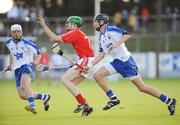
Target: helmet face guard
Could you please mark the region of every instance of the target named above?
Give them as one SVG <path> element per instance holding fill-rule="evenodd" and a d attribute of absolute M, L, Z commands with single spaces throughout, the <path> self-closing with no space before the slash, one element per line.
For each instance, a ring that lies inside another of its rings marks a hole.
<path fill-rule="evenodd" d="M 82 25 L 82 18 L 78 16 L 71 16 L 65 21 L 68 22 L 75 24 L 79 27 L 83 26 Z"/>

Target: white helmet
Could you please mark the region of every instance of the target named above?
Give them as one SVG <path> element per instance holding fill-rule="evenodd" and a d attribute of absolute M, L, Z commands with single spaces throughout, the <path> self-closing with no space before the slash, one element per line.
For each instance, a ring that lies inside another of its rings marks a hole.
<path fill-rule="evenodd" d="M 15 24 L 11 26 L 11 32 L 16 31 L 22 31 L 22 29 L 21 25 L 17 24 Z"/>

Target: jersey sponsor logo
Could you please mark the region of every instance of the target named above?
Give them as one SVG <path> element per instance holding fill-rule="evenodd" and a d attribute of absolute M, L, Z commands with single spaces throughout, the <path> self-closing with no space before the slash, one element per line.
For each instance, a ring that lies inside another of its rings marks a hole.
<path fill-rule="evenodd" d="M 18 61 L 20 58 L 23 58 L 23 53 L 18 53 L 14 54 L 14 55 Z"/>

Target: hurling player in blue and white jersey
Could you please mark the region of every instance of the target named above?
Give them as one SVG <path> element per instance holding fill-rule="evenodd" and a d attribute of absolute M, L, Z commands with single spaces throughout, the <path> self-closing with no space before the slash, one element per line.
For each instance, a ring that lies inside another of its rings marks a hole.
<path fill-rule="evenodd" d="M 131 36 L 128 32 L 115 26 L 110 26 L 108 25 L 109 19 L 108 15 L 104 14 L 100 14 L 95 17 L 93 25 L 96 30 L 96 31 L 100 32 L 99 40 L 100 42 L 100 47 L 98 56 L 97 56 L 89 67 L 85 67 L 85 71 L 86 71 L 99 62 L 104 58 L 106 54 L 109 54 L 113 59 L 113 61 L 109 61 L 109 63 L 103 66 L 94 74 L 94 78 L 98 85 L 103 89 L 110 100 L 107 104 L 103 109 L 103 110 L 107 110 L 114 106 L 119 104 L 120 102 L 119 100 L 113 92 L 108 86 L 106 81 L 103 78 L 106 76 L 117 73 L 121 74 L 124 77 L 128 77 L 131 81 L 138 89 L 141 92 L 143 92 L 159 99 L 163 102 L 167 104 L 169 109 L 170 115 L 173 115 L 175 111 L 175 107 L 176 101 L 174 98 L 170 98 L 165 95 L 154 88 L 148 85 L 145 85 L 139 73 L 138 74 L 138 69 L 136 64 L 130 53 L 127 49 L 124 43 L 128 40 Z"/>
<path fill-rule="evenodd" d="M 8 67 L 8 69 L 13 69 L 15 72 L 15 77 L 17 90 L 20 98 L 24 100 L 28 100 L 28 105 L 24 107 L 27 111 L 31 111 L 34 114 L 38 113 L 37 112 L 35 106 L 34 98 L 35 99 L 39 99 L 44 101 L 44 108 L 46 112 L 49 108 L 49 103 L 50 95 L 41 93 L 34 92 L 30 87 L 31 81 L 34 79 L 35 75 L 35 66 L 37 66 L 40 60 L 41 56 L 39 47 L 29 39 L 24 39 L 22 36 L 22 29 L 21 25 L 17 24 L 15 24 L 11 26 L 11 36 L 13 37 L 6 41 L 7 48 L 9 49 L 10 55 L 10 59 Z M 34 61 L 33 58 L 33 57 L 35 57 Z"/>

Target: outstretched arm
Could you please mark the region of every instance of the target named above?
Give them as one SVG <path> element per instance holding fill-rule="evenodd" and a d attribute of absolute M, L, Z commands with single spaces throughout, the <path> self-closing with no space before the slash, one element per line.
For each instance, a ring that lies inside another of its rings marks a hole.
<path fill-rule="evenodd" d="M 43 17 L 39 16 L 37 22 L 42 28 L 45 32 L 52 42 L 61 42 L 62 40 L 59 36 L 52 32 L 45 23 L 45 21 Z"/>
<path fill-rule="evenodd" d="M 96 65 L 98 63 L 105 57 L 105 53 L 103 52 L 99 52 L 99 53 L 92 62 L 92 65 Z"/>
<path fill-rule="evenodd" d="M 116 43 L 111 45 L 109 49 L 110 52 L 113 48 L 115 48 L 119 47 L 122 43 L 126 42 L 130 37 L 131 39 L 131 35 L 127 34 L 125 35 L 123 35 Z"/>
<path fill-rule="evenodd" d="M 95 58 L 92 62 L 92 63 L 87 66 L 86 65 L 83 69 L 83 72 L 88 72 L 89 69 L 93 67 L 93 66 L 97 64 L 104 58 L 105 54 L 104 52 L 100 52 Z"/>
<path fill-rule="evenodd" d="M 13 62 L 13 58 L 11 54 L 9 56 L 9 64 L 7 68 L 7 69 L 11 70 Z"/>
<path fill-rule="evenodd" d="M 41 54 L 38 54 L 33 61 L 32 63 L 31 61 L 32 65 L 37 66 L 39 63 L 41 58 Z"/>
<path fill-rule="evenodd" d="M 125 35 L 123 35 L 119 41 L 118 39 L 118 43 L 117 41 L 116 46 L 118 46 L 125 42 L 130 38 L 131 38 L 131 35 L 127 34 Z"/>

